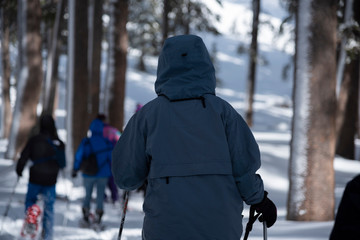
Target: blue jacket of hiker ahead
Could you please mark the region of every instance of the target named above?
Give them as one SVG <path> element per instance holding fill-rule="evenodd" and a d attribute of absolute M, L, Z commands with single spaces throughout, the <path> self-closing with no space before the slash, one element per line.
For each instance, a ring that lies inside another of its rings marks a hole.
<path fill-rule="evenodd" d="M 103 131 L 104 125 L 102 121 L 98 119 L 96 119 L 91 122 L 89 129 L 91 133 L 91 138 L 83 138 L 75 154 L 74 166 L 73 170 L 78 171 L 80 168 L 81 163 L 84 157 L 89 155 L 94 152 L 97 153 L 97 160 L 99 168 L 98 172 L 94 177 L 111 177 L 111 166 L 110 168 L 111 160 L 111 153 L 113 148 L 113 144 L 107 139 L 103 135 Z M 84 177 L 89 177 L 87 174 L 83 174 Z"/>
<path fill-rule="evenodd" d="M 145 213 L 143 228 L 143 239 L 194 239 L 198 240 L 221 239 L 240 239 L 242 232 L 242 219 L 243 201 L 250 205 L 261 202 L 264 195 L 263 182 L 256 172 L 260 166 L 260 155 L 258 146 L 249 128 L 240 115 L 225 101 L 215 95 L 215 71 L 206 48 L 201 38 L 191 35 L 183 35 L 167 39 L 159 57 L 157 77 L 155 88 L 158 97 L 147 104 L 130 119 L 112 154 L 112 169 L 115 181 L 120 188 L 130 190 L 138 188 L 147 180 L 148 184 L 143 208 Z"/>

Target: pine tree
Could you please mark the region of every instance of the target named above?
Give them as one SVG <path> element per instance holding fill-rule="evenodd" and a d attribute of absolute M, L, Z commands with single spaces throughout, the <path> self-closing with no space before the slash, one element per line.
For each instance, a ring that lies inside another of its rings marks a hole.
<path fill-rule="evenodd" d="M 160 7 L 159 1 L 155 0 L 144 1 L 140 0 L 132 0 L 129 6 L 129 20 L 132 24 L 129 30 L 129 40 L 130 46 L 139 50 L 140 52 L 137 67 L 140 71 L 146 71 L 145 59 L 144 59 L 146 55 L 155 55 L 159 53 L 159 48 L 162 39 L 161 35 L 160 22 L 161 18 L 159 13 Z"/>
<path fill-rule="evenodd" d="M 181 34 L 191 34 L 194 30 L 208 32 L 212 33 L 216 35 L 220 34 L 216 27 L 215 27 L 213 23 L 220 20 L 220 16 L 212 12 L 203 2 L 196 0 L 169 0 L 170 8 L 171 18 L 169 18 L 169 33 L 174 35 Z M 218 0 L 217 2 L 221 7 L 221 1 Z"/>

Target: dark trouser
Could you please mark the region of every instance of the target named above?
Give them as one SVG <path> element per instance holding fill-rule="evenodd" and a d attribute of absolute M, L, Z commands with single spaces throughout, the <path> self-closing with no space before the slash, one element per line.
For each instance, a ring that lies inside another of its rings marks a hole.
<path fill-rule="evenodd" d="M 26 195 L 25 206 L 25 212 L 28 207 L 29 207 L 36 203 L 38 194 L 42 194 L 43 196 L 44 203 L 43 218 L 42 220 L 43 224 L 43 231 L 44 235 L 43 238 L 44 240 L 48 240 L 52 239 L 53 232 L 54 216 L 54 203 L 56 198 L 56 194 L 55 185 L 50 186 L 46 186 L 42 185 L 29 183 L 28 186 L 28 190 Z"/>

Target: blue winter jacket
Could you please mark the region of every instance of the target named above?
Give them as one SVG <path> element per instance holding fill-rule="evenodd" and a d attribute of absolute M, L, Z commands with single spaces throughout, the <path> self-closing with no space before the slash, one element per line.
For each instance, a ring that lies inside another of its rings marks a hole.
<path fill-rule="evenodd" d="M 147 180 L 148 184 L 143 207 L 145 214 L 143 226 L 143 239 L 150 240 L 194 239 L 199 240 L 219 240 L 240 239 L 242 232 L 242 219 L 243 201 L 250 205 L 261 202 L 264 195 L 263 183 L 259 175 L 255 173 L 260 166 L 260 156 L 258 146 L 249 128 L 240 115 L 225 101 L 215 95 L 215 72 L 206 48 L 201 38 L 191 35 L 184 35 L 167 39 L 159 56 L 157 77 L 155 88 L 158 97 L 147 104 L 130 119 L 112 154 L 112 169 L 115 181 L 120 188 L 130 190 L 138 188 Z"/>
<path fill-rule="evenodd" d="M 73 170 L 78 171 L 80 168 L 81 163 L 84 156 L 88 156 L 94 152 L 96 153 L 99 170 L 96 175 L 91 177 L 110 177 L 111 175 L 111 153 L 113 149 L 113 144 L 107 139 L 103 135 L 103 131 L 104 125 L 102 121 L 98 119 L 94 119 L 90 125 L 89 129 L 91 133 L 91 138 L 83 138 L 75 154 L 74 166 Z M 89 177 L 89 175 L 83 174 L 83 177 Z"/>

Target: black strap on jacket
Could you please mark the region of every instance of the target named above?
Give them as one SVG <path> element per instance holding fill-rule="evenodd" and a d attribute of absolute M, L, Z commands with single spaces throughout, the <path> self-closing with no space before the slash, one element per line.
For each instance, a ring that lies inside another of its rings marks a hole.
<path fill-rule="evenodd" d="M 166 95 L 162 94 L 158 95 L 161 96 L 163 96 L 169 100 L 171 102 L 187 101 L 190 100 L 201 100 L 203 108 L 206 108 L 205 99 L 205 97 L 204 96 L 194 97 L 187 98 L 175 99 L 169 99 Z"/>
<path fill-rule="evenodd" d="M 112 148 L 106 148 L 101 150 L 95 151 L 94 151 L 90 141 L 90 138 L 85 139 L 88 141 L 85 143 L 89 144 L 91 152 L 89 153 L 91 154 L 95 154 L 97 156 L 98 153 L 104 153 L 102 152 L 112 151 Z M 109 161 L 108 157 L 104 163 L 100 165 L 98 169 L 101 169 L 104 165 L 105 167 L 105 164 L 109 162 Z"/>
<path fill-rule="evenodd" d="M 48 138 L 47 141 L 50 145 L 54 148 L 55 152 L 54 154 L 49 156 L 36 159 L 33 161 L 33 165 L 45 162 L 46 161 L 54 159 L 57 160 L 55 159 L 56 155 L 56 146 L 55 146 L 50 138 Z"/>

